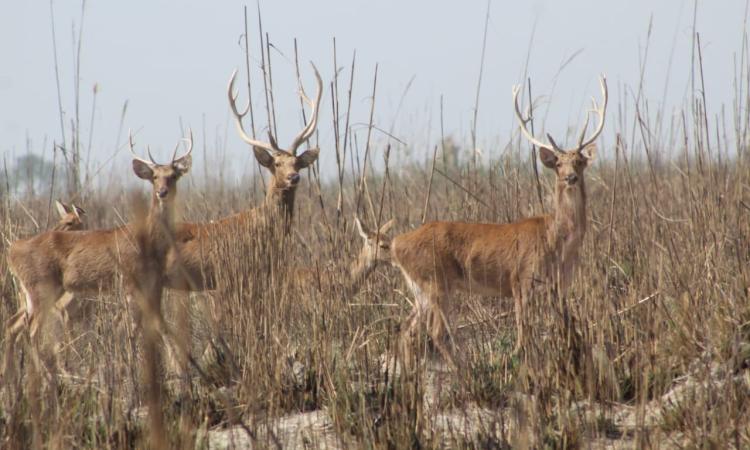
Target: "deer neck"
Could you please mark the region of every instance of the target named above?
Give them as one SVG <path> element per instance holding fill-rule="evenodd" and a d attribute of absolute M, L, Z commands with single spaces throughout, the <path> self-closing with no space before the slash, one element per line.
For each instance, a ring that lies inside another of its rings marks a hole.
<path fill-rule="evenodd" d="M 348 298 L 355 295 L 360 291 L 362 285 L 369 275 L 375 268 L 378 264 L 378 262 L 364 264 L 357 262 L 350 271 L 350 282 L 348 283 L 346 293 Z"/>
<path fill-rule="evenodd" d="M 148 231 L 153 243 L 159 248 L 168 247 L 173 239 L 173 235 L 175 228 L 175 203 L 172 199 L 165 201 L 161 201 L 153 194 L 151 206 L 147 220 Z"/>
<path fill-rule="evenodd" d="M 552 248 L 561 253 L 561 258 L 563 262 L 575 260 L 586 230 L 586 196 L 584 180 L 581 178 L 577 189 L 568 189 L 563 185 L 556 186 L 555 209 L 548 231 L 548 237 Z"/>
<path fill-rule="evenodd" d="M 293 215 L 296 191 L 296 187 L 281 189 L 273 185 L 273 179 L 272 183 L 267 190 L 266 198 L 263 205 L 271 214 L 283 217 L 285 225 L 284 227 L 286 235 L 290 232 Z"/>

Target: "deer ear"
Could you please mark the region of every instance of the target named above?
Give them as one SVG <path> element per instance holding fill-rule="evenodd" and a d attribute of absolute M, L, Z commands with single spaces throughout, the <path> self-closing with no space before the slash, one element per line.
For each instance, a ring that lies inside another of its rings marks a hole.
<path fill-rule="evenodd" d="M 359 218 L 355 216 L 355 222 L 358 232 L 362 238 L 366 240 L 369 239 L 369 230 L 364 226 L 362 224 Z"/>
<path fill-rule="evenodd" d="M 556 153 L 552 149 L 545 147 L 539 147 L 539 154 L 541 162 L 548 168 L 555 168 L 558 158 Z"/>
<path fill-rule="evenodd" d="M 319 148 L 312 148 L 314 149 L 307 150 L 298 156 L 297 157 L 297 163 L 298 169 L 303 169 L 309 166 L 314 163 L 317 159 L 319 155 Z"/>
<path fill-rule="evenodd" d="M 580 151 L 580 153 L 586 160 L 589 165 L 595 158 L 597 152 L 597 148 L 596 144 L 592 143 L 587 146 Z"/>
<path fill-rule="evenodd" d="M 56 208 L 60 218 L 64 218 L 67 213 L 69 212 L 67 206 L 59 200 L 56 200 L 55 203 Z"/>
<path fill-rule="evenodd" d="M 173 168 L 174 168 L 182 175 L 186 174 L 190 170 L 192 163 L 192 159 L 191 155 L 186 155 L 181 158 L 177 160 L 172 163 Z"/>
<path fill-rule="evenodd" d="M 133 168 L 134 172 L 138 177 L 142 179 L 151 181 L 153 178 L 153 171 L 151 166 L 144 162 L 137 159 L 134 159 L 132 163 Z"/>
<path fill-rule="evenodd" d="M 392 227 L 395 223 L 395 219 L 391 219 L 381 226 L 379 230 L 379 234 L 386 234 Z"/>
<path fill-rule="evenodd" d="M 76 216 L 80 219 L 82 218 L 80 217 L 86 214 L 86 211 L 82 208 L 74 204 L 72 204 L 72 209 Z"/>
<path fill-rule="evenodd" d="M 253 151 L 257 160 L 261 166 L 271 169 L 273 167 L 274 159 L 272 155 L 268 151 L 264 149 L 259 147 L 253 146 Z"/>

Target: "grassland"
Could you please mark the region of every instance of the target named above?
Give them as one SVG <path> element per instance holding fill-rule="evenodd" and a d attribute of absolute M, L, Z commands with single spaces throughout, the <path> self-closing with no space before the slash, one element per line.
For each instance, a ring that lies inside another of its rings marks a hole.
<path fill-rule="evenodd" d="M 30 362 L 28 338 L 24 337 L 17 357 L 22 376 L 1 386 L 0 443 L 4 448 L 136 448 L 148 444 L 148 414 L 163 414 L 167 439 L 171 447 L 496 448 L 595 448 L 750 447 L 750 173 L 746 113 L 750 100 L 738 95 L 733 134 L 705 117 L 705 99 L 696 93 L 693 105 L 673 122 L 639 116 L 615 120 L 604 137 L 610 157 L 598 160 L 587 172 L 589 226 L 572 288 L 566 297 L 540 296 L 531 300 L 528 346 L 521 357 L 511 357 L 514 331 L 512 300 L 458 295 L 455 324 L 462 365 L 450 371 L 426 350 L 413 374 L 402 374 L 391 360 L 402 320 L 409 314 L 411 297 L 396 269 L 384 265 L 376 270 L 356 297 L 345 296 L 349 266 L 360 245 L 351 219 L 356 210 L 370 224 L 396 218 L 396 233 L 412 229 L 427 219 L 506 222 L 550 210 L 551 177 L 541 172 L 539 197 L 527 143 L 511 138 L 488 164 L 476 166 L 447 139 L 437 146 L 436 159 L 370 168 L 365 185 L 361 183 L 363 155 L 350 154 L 359 163 L 340 180 L 321 180 L 316 170 L 307 171 L 298 190 L 293 231 L 289 238 L 238 232 L 220 253 L 219 290 L 185 297 L 167 291 L 164 301 L 172 326 L 187 339 L 203 374 L 192 368 L 187 378 L 164 369 L 165 391 L 160 411 L 147 411 L 138 337 L 131 334 L 121 293 L 77 300 L 71 309 L 62 357 L 68 374 L 58 386 L 49 386 Z M 4 195 L 0 249 L 0 318 L 8 318 L 22 302 L 6 264 L 8 240 L 35 233 L 32 217 L 47 218 L 48 198 Z M 204 183 L 211 188 L 182 196 L 184 218 L 204 222 L 259 204 L 263 185 L 235 187 L 216 179 Z M 128 200 L 124 193 L 111 190 L 89 196 L 90 228 L 111 227 L 121 222 L 111 204 L 127 212 Z M 312 269 L 321 282 L 300 287 L 294 276 L 298 268 Z M 384 141 L 372 141 L 370 152 L 387 155 L 391 147 Z M 609 116 L 627 109 L 614 103 Z M 674 125 L 669 138 L 658 132 Z"/>

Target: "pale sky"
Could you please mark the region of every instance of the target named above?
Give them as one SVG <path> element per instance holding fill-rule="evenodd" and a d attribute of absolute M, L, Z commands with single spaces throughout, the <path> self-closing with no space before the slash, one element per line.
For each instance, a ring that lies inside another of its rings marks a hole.
<path fill-rule="evenodd" d="M 439 140 L 440 100 L 443 96 L 445 132 L 467 143 L 473 115 L 487 1 L 360 1 L 259 1 L 263 26 L 275 48 L 271 55 L 280 144 L 287 145 L 302 126 L 293 65 L 293 38 L 297 38 L 302 63 L 302 77 L 310 96 L 315 87 L 308 61 L 315 61 L 323 76 L 325 86 L 319 129 L 323 169 L 333 166 L 333 132 L 329 84 L 334 74 L 332 43 L 336 38 L 343 114 L 353 50 L 356 54 L 352 123 L 360 124 L 368 121 L 374 67 L 379 64 L 375 122 L 409 144 L 420 158 Z M 136 0 L 121 2 L 88 0 L 85 7 L 80 68 L 82 140 L 88 145 L 94 85 L 99 89 L 93 114 L 92 159 L 106 162 L 120 146 L 117 163 L 126 162 L 125 135 L 116 143 L 123 103 L 129 102 L 123 128 L 138 130 L 137 140 L 165 157 L 180 136 L 180 123 L 193 128 L 198 142 L 207 141 L 209 154 L 228 158 L 238 174 L 250 169 L 252 160 L 229 120 L 226 86 L 231 70 L 244 65 L 243 51 L 238 42 L 243 31 L 243 6 L 248 5 L 253 72 L 253 92 L 256 111 L 263 111 L 263 88 L 258 60 L 257 2 Z M 521 81 L 530 41 L 533 35 L 528 69 L 535 95 L 552 95 L 546 130 L 563 137 L 566 127 L 580 123 L 582 107 L 591 95 L 599 96 L 597 74 L 607 73 L 612 108 L 603 142 L 611 142 L 617 104 L 637 87 L 651 21 L 652 25 L 645 74 L 645 95 L 656 108 L 663 100 L 670 111 L 684 106 L 688 98 L 694 2 L 674 0 L 571 0 L 493 1 L 491 5 L 477 126 L 479 146 L 485 155 L 495 156 L 516 126 L 512 113 L 511 86 Z M 27 136 L 34 152 L 50 154 L 52 141 L 61 141 L 52 39 L 50 2 L 5 0 L 0 16 L 0 152 L 10 160 L 26 151 Z M 696 28 L 701 36 L 708 103 L 714 114 L 725 104 L 729 121 L 736 58 L 739 62 L 746 10 L 746 0 L 698 1 Z M 52 1 L 67 137 L 74 114 L 74 43 L 81 26 L 81 0 Z M 266 127 L 265 114 L 256 113 L 258 128 Z M 555 77 L 564 61 L 575 55 L 571 62 Z M 109 165 L 101 174 L 122 172 Z M 226 153 L 217 152 L 217 140 Z"/>

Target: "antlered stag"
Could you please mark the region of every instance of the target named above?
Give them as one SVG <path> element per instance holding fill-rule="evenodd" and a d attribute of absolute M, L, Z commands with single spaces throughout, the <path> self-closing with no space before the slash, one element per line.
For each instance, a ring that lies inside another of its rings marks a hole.
<path fill-rule="evenodd" d="M 261 227 L 278 227 L 279 223 L 283 224 L 285 234 L 289 232 L 293 214 L 296 191 L 300 178 L 300 171 L 314 163 L 319 154 L 319 149 L 315 148 L 307 150 L 298 155 L 296 150 L 312 136 L 316 128 L 322 91 L 322 80 L 317 69 L 312 65 L 315 74 L 317 89 L 315 101 L 311 101 L 301 89 L 300 96 L 311 107 L 310 119 L 286 150 L 279 147 L 273 135 L 269 132 L 269 143 L 251 138 L 245 131 L 242 120 L 249 110 L 249 104 L 241 110 L 237 107 L 234 86 L 236 71 L 232 73 L 228 87 L 228 99 L 241 138 L 252 147 L 256 160 L 271 173 L 266 196 L 262 205 L 209 223 L 182 223 L 177 226 L 177 246 L 170 252 L 167 262 L 167 287 L 185 291 L 198 291 L 215 288 L 215 257 L 213 253 L 220 243 L 237 239 L 239 233 L 257 233 Z"/>
<path fill-rule="evenodd" d="M 518 86 L 513 92 L 515 110 L 523 135 L 540 148 L 540 158 L 544 166 L 554 171 L 556 176 L 554 203 L 554 211 L 550 214 L 528 218 L 506 224 L 451 222 L 435 222 L 426 224 L 413 231 L 394 237 L 391 248 L 392 262 L 401 270 L 416 299 L 404 336 L 405 343 L 409 341 L 421 323 L 428 321 L 428 332 L 438 348 L 450 359 L 450 355 L 440 343 L 449 329 L 448 312 L 451 305 L 450 294 L 459 291 L 514 298 L 517 329 L 516 353 L 522 347 L 524 333 L 522 321 L 524 307 L 535 286 L 541 284 L 556 288 L 562 295 L 568 286 L 579 258 L 579 252 L 586 229 L 586 196 L 584 172 L 595 156 L 595 141 L 603 129 L 608 96 L 606 82 L 603 76 L 600 81 L 603 100 L 600 108 L 592 99 L 599 121 L 594 134 L 586 140 L 588 115 L 575 148 L 564 150 L 548 135 L 549 143 L 540 142 L 526 129 L 529 119 L 522 116 L 518 102 Z"/>

